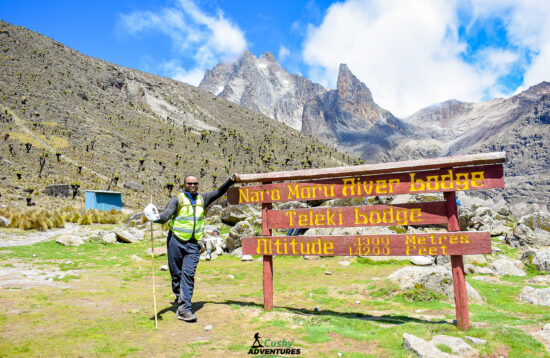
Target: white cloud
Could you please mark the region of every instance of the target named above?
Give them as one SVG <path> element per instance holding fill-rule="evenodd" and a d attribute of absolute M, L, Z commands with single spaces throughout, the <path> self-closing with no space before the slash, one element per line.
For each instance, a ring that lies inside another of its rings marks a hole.
<path fill-rule="evenodd" d="M 425 106 L 452 98 L 467 101 L 478 101 L 488 94 L 500 94 L 506 90 L 499 82 L 500 77 L 507 74 L 514 66 L 525 68 L 525 83 L 533 84 L 548 79 L 550 54 L 550 33 L 546 21 L 550 15 L 550 1 L 474 0 L 470 1 L 472 23 L 482 17 L 492 18 L 501 16 L 511 42 L 512 48 L 482 48 L 467 62 L 464 58 L 469 46 L 457 36 L 461 25 L 458 10 L 465 3 L 458 0 L 447 1 L 431 0 L 402 1 L 396 0 L 349 0 L 342 3 L 335 3 L 327 10 L 323 22 L 317 27 L 311 26 L 303 46 L 303 59 L 310 68 L 309 75 L 314 81 L 335 85 L 339 63 L 346 63 L 354 74 L 370 88 L 376 102 L 400 117 L 404 117 Z M 527 53 L 536 57 L 529 66 Z"/>
<path fill-rule="evenodd" d="M 190 70 L 174 64 L 180 62 L 175 59 L 159 65 L 169 75 L 176 79 L 185 81 L 194 85 L 198 85 L 205 70 L 215 65 L 221 61 L 226 61 L 238 56 L 246 49 L 247 45 L 244 33 L 238 26 L 225 18 L 223 12 L 218 12 L 217 16 L 211 16 L 205 13 L 189 0 L 180 0 L 177 8 L 164 9 L 156 13 L 149 11 L 137 11 L 129 14 L 121 15 L 120 20 L 124 28 L 131 34 L 136 34 L 146 31 L 160 31 L 171 38 L 175 51 L 182 57 L 190 58 L 193 63 Z M 197 76 L 200 71 L 201 77 Z"/>
<path fill-rule="evenodd" d="M 278 59 L 281 63 L 282 62 L 287 58 L 290 53 L 289 49 L 282 45 L 281 45 L 279 49 L 278 55 Z"/>

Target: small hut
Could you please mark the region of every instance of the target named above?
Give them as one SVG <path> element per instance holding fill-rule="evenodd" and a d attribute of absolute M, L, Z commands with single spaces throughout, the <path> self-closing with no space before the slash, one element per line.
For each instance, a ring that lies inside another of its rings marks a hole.
<path fill-rule="evenodd" d="M 94 209 L 99 210 L 108 211 L 112 209 L 121 210 L 123 205 L 122 200 L 122 192 L 99 190 L 85 190 L 85 210 Z"/>

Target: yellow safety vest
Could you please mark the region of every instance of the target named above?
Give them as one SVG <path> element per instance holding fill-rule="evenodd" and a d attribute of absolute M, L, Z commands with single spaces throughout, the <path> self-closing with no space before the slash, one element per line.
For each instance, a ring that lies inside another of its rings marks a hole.
<path fill-rule="evenodd" d="M 204 233 L 204 201 L 201 195 L 198 194 L 195 202 L 195 206 L 192 205 L 190 200 L 183 192 L 178 194 L 178 202 L 179 200 L 178 208 L 170 225 L 170 227 L 174 235 L 179 239 L 183 241 L 187 241 L 193 237 L 197 240 L 202 240 Z"/>

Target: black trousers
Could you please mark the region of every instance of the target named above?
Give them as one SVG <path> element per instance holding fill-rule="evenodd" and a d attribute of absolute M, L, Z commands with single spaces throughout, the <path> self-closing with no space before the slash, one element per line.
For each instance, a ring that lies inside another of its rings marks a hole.
<path fill-rule="evenodd" d="M 191 311 L 191 301 L 193 294 L 196 269 L 201 252 L 199 244 L 194 238 L 187 241 L 181 241 L 175 237 L 170 230 L 167 242 L 167 249 L 169 268 L 172 279 L 172 289 L 178 301 L 178 306 L 180 310 Z"/>

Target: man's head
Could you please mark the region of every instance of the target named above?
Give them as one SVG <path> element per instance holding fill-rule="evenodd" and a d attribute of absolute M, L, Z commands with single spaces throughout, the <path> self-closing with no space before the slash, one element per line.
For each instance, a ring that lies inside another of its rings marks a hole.
<path fill-rule="evenodd" d="M 191 194 L 196 194 L 198 191 L 198 179 L 196 176 L 192 175 L 187 175 L 184 179 L 184 184 L 185 190 Z"/>

